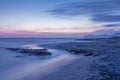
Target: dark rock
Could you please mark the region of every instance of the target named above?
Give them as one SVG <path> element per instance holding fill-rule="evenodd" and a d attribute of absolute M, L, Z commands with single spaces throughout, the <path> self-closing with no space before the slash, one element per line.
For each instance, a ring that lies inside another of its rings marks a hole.
<path fill-rule="evenodd" d="M 7 50 L 14 51 L 25 54 L 28 54 L 29 56 L 32 55 L 37 55 L 42 56 L 45 55 L 43 56 L 47 55 L 51 55 L 51 53 L 46 50 L 48 49 L 32 49 L 20 48 L 6 48 Z"/>
<path fill-rule="evenodd" d="M 20 57 L 26 57 L 23 55 L 18 55 L 14 56 L 19 58 Z"/>
<path fill-rule="evenodd" d="M 85 54 L 85 56 L 89 56 L 93 55 L 93 52 L 88 50 L 80 49 L 70 49 L 66 50 L 74 54 Z"/>
<path fill-rule="evenodd" d="M 20 49 L 18 48 L 6 48 L 7 50 L 14 51 L 18 51 Z"/>
<path fill-rule="evenodd" d="M 51 53 L 49 52 L 36 52 L 35 55 L 51 55 Z"/>

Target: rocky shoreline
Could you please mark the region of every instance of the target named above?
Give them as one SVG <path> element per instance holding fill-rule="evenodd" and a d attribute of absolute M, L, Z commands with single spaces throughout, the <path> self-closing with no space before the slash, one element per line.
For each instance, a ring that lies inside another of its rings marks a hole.
<path fill-rule="evenodd" d="M 83 54 L 85 55 L 83 59 L 80 58 L 71 64 L 65 66 L 67 67 L 63 67 L 60 71 L 58 69 L 58 72 L 54 73 L 55 75 L 46 76 L 49 77 L 41 80 L 67 80 L 65 79 L 72 80 L 91 80 L 120 80 L 120 46 L 120 38 L 107 38 L 109 39 L 105 39 L 95 40 L 95 39 L 90 42 L 73 42 L 63 43 L 49 44 L 39 45 L 46 48 L 60 49 L 68 51 L 70 53 L 79 57 L 79 55 Z M 48 52 L 47 49 L 41 50 L 37 49 L 29 49 L 11 48 L 7 48 L 7 50 L 14 51 L 21 53 L 25 53 L 32 55 L 50 55 L 52 54 Z M 85 71 L 86 72 L 85 74 L 81 73 Z M 56 77 L 59 77 L 60 76 L 58 75 L 61 75 L 60 79 Z M 83 79 L 84 78 L 86 79 Z"/>
<path fill-rule="evenodd" d="M 97 38 L 97 40 L 93 39 L 95 41 L 91 42 L 84 42 L 86 43 L 80 42 L 71 42 L 67 43 L 55 44 L 51 46 L 49 44 L 48 47 L 47 45 L 42 45 L 47 47 L 51 48 L 56 48 L 63 49 L 70 52 L 70 53 L 75 54 L 82 54 L 86 55 L 93 56 L 93 61 L 91 62 L 88 70 L 89 72 L 88 76 L 85 76 L 89 78 L 85 79 L 86 80 L 120 80 L 120 38 L 105 38 L 107 39 L 102 39 L 98 40 Z M 79 75 L 81 75 L 80 72 Z"/>

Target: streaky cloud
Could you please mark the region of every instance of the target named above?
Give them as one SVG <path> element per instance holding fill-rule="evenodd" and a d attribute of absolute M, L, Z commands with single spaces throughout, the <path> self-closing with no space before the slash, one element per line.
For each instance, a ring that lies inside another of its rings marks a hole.
<path fill-rule="evenodd" d="M 120 24 L 106 24 L 108 25 L 104 25 L 104 27 L 120 27 Z"/>
<path fill-rule="evenodd" d="M 96 16 L 95 14 L 91 20 L 95 21 L 96 22 L 120 22 L 120 15 L 109 15 L 101 14 L 97 14 Z"/>
<path fill-rule="evenodd" d="M 22 30 L 18 30 L 16 31 L 15 32 L 15 33 L 19 33 L 28 34 L 40 34 L 40 32 L 30 31 Z"/>
<path fill-rule="evenodd" d="M 90 20 L 97 22 L 116 22 L 120 21 L 120 13 L 119 11 L 120 7 L 119 3 L 120 5 L 120 0 L 85 0 L 87 1 L 82 0 L 77 2 L 76 2 L 62 5 L 57 7 L 57 8 L 50 10 L 49 13 L 53 15 L 64 16 L 68 16 L 72 17 L 70 16 L 86 15 L 89 15 L 93 18 Z M 114 14 L 115 10 L 116 12 L 117 10 L 119 15 L 112 15 L 110 14 Z"/>

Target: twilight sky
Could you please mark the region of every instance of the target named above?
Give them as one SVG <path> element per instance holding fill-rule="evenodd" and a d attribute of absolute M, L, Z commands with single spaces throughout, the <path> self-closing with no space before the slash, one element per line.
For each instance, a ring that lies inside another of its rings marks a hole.
<path fill-rule="evenodd" d="M 118 32 L 120 31 L 120 0 L 0 0 L 0 37 L 79 37 L 85 34 L 94 33 L 96 33 L 101 32 L 98 34 L 103 34 L 107 33 L 110 34 L 112 30 L 114 33 L 115 31 Z"/>

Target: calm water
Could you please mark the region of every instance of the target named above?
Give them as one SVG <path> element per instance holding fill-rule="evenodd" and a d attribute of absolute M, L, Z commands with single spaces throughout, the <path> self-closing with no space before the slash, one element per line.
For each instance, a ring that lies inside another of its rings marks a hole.
<path fill-rule="evenodd" d="M 11 43 L 24 44 L 38 44 L 36 43 L 43 44 L 54 43 L 67 42 L 72 42 L 76 40 L 72 38 L 1 38 L 0 41 L 0 43 Z"/>
<path fill-rule="evenodd" d="M 53 49 L 49 49 L 47 50 L 53 54 L 50 56 L 27 56 L 19 58 L 15 57 L 17 55 L 23 55 L 21 54 L 16 52 L 12 52 L 5 49 L 6 48 L 11 47 L 26 46 L 26 45 L 30 47 L 37 48 L 35 47 L 40 47 L 36 45 L 41 44 L 59 43 L 70 42 L 80 42 L 75 40 L 77 39 L 69 38 L 40 38 L 42 39 L 30 38 L 25 39 L 19 38 L 9 38 L 5 39 L 0 39 L 0 80 L 18 80 L 25 77 L 29 78 L 24 80 L 29 80 L 30 75 L 28 74 L 34 74 L 32 78 L 36 77 L 36 73 L 39 77 L 43 77 L 39 75 L 43 75 L 43 73 L 48 73 L 52 70 L 56 69 L 57 71 L 61 65 L 65 65 L 72 62 L 72 60 L 76 59 L 76 56 L 75 56 L 68 52 L 64 50 Z M 84 41 L 79 41 L 82 42 L 86 42 Z M 48 72 L 45 71 L 47 70 Z M 35 79 L 31 79 L 33 80 Z"/>

